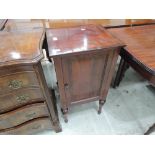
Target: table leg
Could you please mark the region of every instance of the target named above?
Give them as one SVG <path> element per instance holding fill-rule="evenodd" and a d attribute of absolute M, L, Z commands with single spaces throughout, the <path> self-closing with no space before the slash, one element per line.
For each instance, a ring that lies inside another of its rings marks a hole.
<path fill-rule="evenodd" d="M 120 83 L 124 76 L 125 72 L 129 67 L 128 63 L 122 58 L 121 58 L 118 70 L 116 74 L 116 76 L 114 81 L 113 88 L 117 88 L 115 87 L 119 86 Z"/>
<path fill-rule="evenodd" d="M 150 127 L 149 128 L 144 134 L 144 135 L 148 135 L 155 131 L 155 123 Z"/>
<path fill-rule="evenodd" d="M 68 117 L 67 116 L 68 112 L 68 108 L 66 109 L 61 109 L 65 123 L 68 123 Z"/>
<path fill-rule="evenodd" d="M 101 114 L 102 110 L 102 108 L 104 104 L 106 101 L 107 100 L 99 100 L 99 107 L 98 114 Z"/>

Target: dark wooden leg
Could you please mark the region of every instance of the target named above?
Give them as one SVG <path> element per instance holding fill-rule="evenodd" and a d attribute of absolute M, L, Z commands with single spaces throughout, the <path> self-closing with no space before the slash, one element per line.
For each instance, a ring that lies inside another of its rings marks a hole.
<path fill-rule="evenodd" d="M 99 107 L 98 114 L 101 114 L 102 108 L 103 106 L 106 101 L 107 100 L 99 100 Z"/>
<path fill-rule="evenodd" d="M 144 135 L 148 135 L 155 131 L 155 123 L 150 127 L 149 128 L 144 134 Z"/>
<path fill-rule="evenodd" d="M 65 123 L 68 123 L 68 117 L 67 116 L 68 112 L 68 108 L 66 109 L 61 109 Z"/>
<path fill-rule="evenodd" d="M 55 122 L 53 122 L 53 127 L 56 133 L 63 131 L 62 130 L 60 123 L 57 121 Z M 56 101 L 55 90 L 53 89 L 51 89 L 51 96 L 52 94 L 51 99 L 53 99 L 54 104 L 54 108 L 57 115 L 58 115 L 58 113 L 56 105 Z"/>
<path fill-rule="evenodd" d="M 61 126 L 59 122 L 55 122 L 54 124 L 53 122 L 53 127 L 56 133 L 63 131 L 62 130 Z"/>
<path fill-rule="evenodd" d="M 129 67 L 128 63 L 122 58 L 121 59 L 118 70 L 116 74 L 116 76 L 114 81 L 113 88 L 117 88 L 115 87 L 119 86 L 120 83 L 124 76 L 125 72 Z"/>

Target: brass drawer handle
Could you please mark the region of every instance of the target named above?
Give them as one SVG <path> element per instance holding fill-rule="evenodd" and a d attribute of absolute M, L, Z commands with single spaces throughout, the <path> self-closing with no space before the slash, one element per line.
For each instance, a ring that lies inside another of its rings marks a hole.
<path fill-rule="evenodd" d="M 21 103 L 25 103 L 26 102 L 31 98 L 27 95 L 19 95 L 21 96 L 17 96 L 16 100 Z"/>
<path fill-rule="evenodd" d="M 18 80 L 13 80 L 9 82 L 8 86 L 12 89 L 18 89 L 22 87 L 23 83 L 22 81 Z"/>
<path fill-rule="evenodd" d="M 28 118 L 32 118 L 37 114 L 35 112 L 33 113 L 27 114 L 26 117 Z"/>

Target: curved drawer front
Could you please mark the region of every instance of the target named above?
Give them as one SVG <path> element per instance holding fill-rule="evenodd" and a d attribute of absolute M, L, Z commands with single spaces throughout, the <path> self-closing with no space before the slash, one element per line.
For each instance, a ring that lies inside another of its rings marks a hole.
<path fill-rule="evenodd" d="M 50 119 L 48 117 L 45 117 L 41 118 L 35 119 L 25 123 L 14 128 L 12 128 L 5 130 L 0 131 L 0 134 L 3 135 L 8 135 L 6 134 L 13 135 L 19 135 L 23 134 L 25 135 L 29 134 L 33 134 L 46 130 L 52 129 L 52 125 Z"/>
<path fill-rule="evenodd" d="M 47 107 L 45 103 L 37 103 L 35 104 L 27 105 L 23 107 L 17 109 L 13 111 L 5 113 L 6 114 L 1 114 L 0 117 L 0 130 L 13 127 L 21 124 L 28 121 L 38 117 L 41 117 L 48 116 L 48 112 Z"/>
<path fill-rule="evenodd" d="M 14 109 L 30 103 L 33 102 L 37 102 L 44 101 L 44 98 L 42 93 L 40 89 L 36 88 L 27 88 L 25 89 L 21 89 L 5 95 L 0 95 L 0 113 L 3 113 L 7 111 L 12 110 Z"/>
<path fill-rule="evenodd" d="M 0 94 L 5 94 L 5 93 L 10 91 L 19 89 L 25 87 L 39 87 L 39 85 L 36 75 L 34 71 L 27 71 L 25 72 L 20 72 L 8 75 L 7 75 L 0 77 Z"/>

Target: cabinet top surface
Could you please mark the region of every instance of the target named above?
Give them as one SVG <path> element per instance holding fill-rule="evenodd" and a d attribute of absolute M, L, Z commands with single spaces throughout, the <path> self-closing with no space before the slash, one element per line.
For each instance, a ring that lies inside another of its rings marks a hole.
<path fill-rule="evenodd" d="M 40 29 L 34 29 L 22 31 L 14 31 L 8 32 L 4 31 L 0 31 L 0 66 L 11 65 L 16 64 L 20 64 L 35 63 L 39 61 L 43 56 L 41 49 L 43 40 L 44 38 L 44 34 L 45 34 L 43 29 L 39 28 Z"/>
<path fill-rule="evenodd" d="M 107 30 L 114 35 L 119 39 L 124 42 L 127 46 L 125 48 L 132 56 L 143 64 L 150 69 L 155 70 L 155 25 L 147 25 L 143 26 L 139 26 L 124 28 L 114 28 Z"/>
<path fill-rule="evenodd" d="M 78 52 L 83 52 L 93 50 L 108 48 L 112 47 L 123 46 L 122 42 L 115 38 L 111 35 L 101 26 L 90 25 L 86 25 L 84 26 L 72 27 L 68 28 L 54 29 L 48 29 L 46 32 L 47 39 L 49 51 L 49 55 L 50 57 L 67 54 L 72 54 Z"/>

